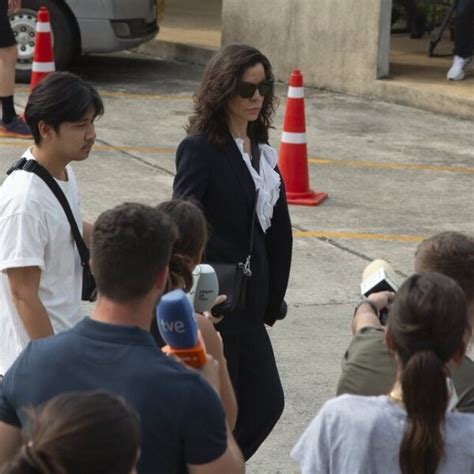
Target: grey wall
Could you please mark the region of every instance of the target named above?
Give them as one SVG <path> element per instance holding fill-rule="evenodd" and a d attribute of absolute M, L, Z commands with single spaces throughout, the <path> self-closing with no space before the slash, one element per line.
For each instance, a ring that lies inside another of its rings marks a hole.
<path fill-rule="evenodd" d="M 290 73 L 295 66 L 299 67 L 304 74 L 305 84 L 355 94 L 368 94 L 376 78 L 388 75 L 391 0 L 223 0 L 223 45 L 239 41 L 248 43 L 262 50 L 271 60 L 277 80 L 287 81 Z"/>

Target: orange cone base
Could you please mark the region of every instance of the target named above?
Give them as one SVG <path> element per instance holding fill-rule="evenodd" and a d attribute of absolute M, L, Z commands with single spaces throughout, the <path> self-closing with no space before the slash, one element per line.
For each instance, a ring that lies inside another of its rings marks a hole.
<path fill-rule="evenodd" d="M 288 203 L 291 204 L 309 206 L 316 206 L 322 203 L 328 196 L 328 194 L 324 192 L 315 192 L 310 190 L 307 192 L 299 193 L 295 193 L 287 192 L 286 194 Z"/>

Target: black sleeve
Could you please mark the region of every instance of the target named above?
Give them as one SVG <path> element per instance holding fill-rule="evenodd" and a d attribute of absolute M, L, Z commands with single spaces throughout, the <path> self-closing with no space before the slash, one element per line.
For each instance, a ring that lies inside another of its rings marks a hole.
<path fill-rule="evenodd" d="M 203 145 L 194 137 L 188 137 L 180 143 L 176 153 L 176 174 L 173 185 L 173 198 L 185 198 L 192 197 L 202 203 L 206 194 L 207 189 L 210 178 L 210 168 L 206 152 Z"/>
<path fill-rule="evenodd" d="M 264 319 L 266 324 L 273 325 L 276 320 L 283 302 L 288 283 L 290 271 L 292 252 L 292 231 L 291 224 L 283 179 L 281 177 L 280 195 L 274 209 L 271 227 L 268 229 L 266 237 L 266 244 L 269 266 L 269 299 Z M 277 166 L 275 170 L 280 174 Z"/>

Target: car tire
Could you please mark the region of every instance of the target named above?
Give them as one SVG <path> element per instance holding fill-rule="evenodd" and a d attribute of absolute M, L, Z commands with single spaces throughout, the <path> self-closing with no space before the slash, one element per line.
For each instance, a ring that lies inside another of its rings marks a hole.
<path fill-rule="evenodd" d="M 60 1 L 48 0 L 22 0 L 22 6 L 19 11 L 10 15 L 10 20 L 18 45 L 18 58 L 16 70 L 16 78 L 17 82 L 29 83 L 30 82 L 35 40 L 34 36 L 37 12 L 41 6 L 45 6 L 49 10 L 53 39 L 55 64 L 57 70 L 63 70 L 67 68 L 74 57 L 79 51 L 79 35 L 77 25 L 75 21 L 65 5 Z"/>

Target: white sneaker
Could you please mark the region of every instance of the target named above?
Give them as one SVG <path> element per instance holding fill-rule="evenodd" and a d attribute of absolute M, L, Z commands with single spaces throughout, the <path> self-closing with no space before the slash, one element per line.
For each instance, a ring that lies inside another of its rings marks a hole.
<path fill-rule="evenodd" d="M 470 64 L 472 59 L 471 57 L 465 58 L 455 55 L 453 59 L 453 63 L 447 74 L 447 80 L 459 81 L 464 79 L 466 70 Z"/>

